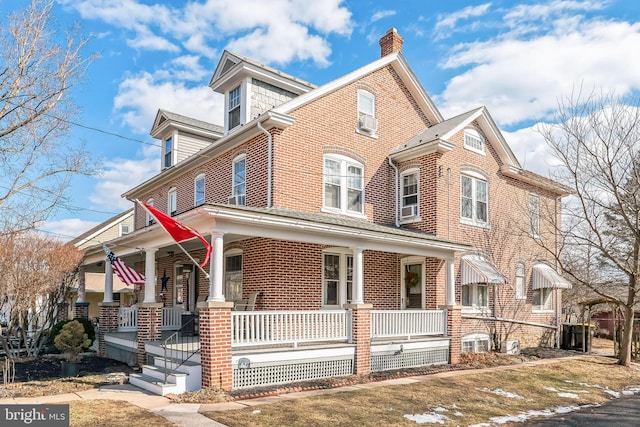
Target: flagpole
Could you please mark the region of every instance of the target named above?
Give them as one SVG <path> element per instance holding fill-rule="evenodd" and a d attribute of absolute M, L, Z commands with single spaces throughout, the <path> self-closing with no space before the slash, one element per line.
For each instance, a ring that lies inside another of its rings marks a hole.
<path fill-rule="evenodd" d="M 188 257 L 204 274 L 207 280 L 210 278 L 209 274 L 201 267 L 199 262 L 192 257 L 182 246 L 179 242 L 175 242 L 176 244 Z"/>

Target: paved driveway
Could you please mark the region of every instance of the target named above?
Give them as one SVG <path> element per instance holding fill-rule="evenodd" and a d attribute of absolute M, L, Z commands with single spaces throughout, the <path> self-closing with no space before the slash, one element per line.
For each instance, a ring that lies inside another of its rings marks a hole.
<path fill-rule="evenodd" d="M 519 426 L 534 427 L 571 427 L 575 426 L 586 427 L 598 427 L 605 426 L 609 427 L 628 426 L 636 426 L 640 425 L 640 395 L 636 394 L 631 396 L 625 396 L 618 399 L 613 399 L 598 407 L 587 408 L 562 415 L 550 418 L 534 420 L 519 424 Z"/>

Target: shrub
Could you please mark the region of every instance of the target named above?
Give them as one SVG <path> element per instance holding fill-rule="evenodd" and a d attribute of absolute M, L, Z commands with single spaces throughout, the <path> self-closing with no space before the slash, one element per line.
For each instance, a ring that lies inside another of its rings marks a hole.
<path fill-rule="evenodd" d="M 72 320 L 67 320 L 61 321 L 55 324 L 51 329 L 49 336 L 49 342 L 54 345 L 56 336 L 60 333 L 64 325 L 72 321 L 77 321 L 83 325 L 84 331 L 87 335 L 90 342 L 86 347 L 83 347 L 84 350 L 88 349 L 93 343 L 95 340 L 95 332 L 94 327 L 92 323 L 89 319 L 81 318 L 77 318 Z"/>
<path fill-rule="evenodd" d="M 59 333 L 54 340 L 54 345 L 65 354 L 66 359 L 71 362 L 79 361 L 82 349 L 90 346 L 91 342 L 88 338 L 88 336 L 82 323 L 76 320 L 72 320 L 64 325 Z"/>

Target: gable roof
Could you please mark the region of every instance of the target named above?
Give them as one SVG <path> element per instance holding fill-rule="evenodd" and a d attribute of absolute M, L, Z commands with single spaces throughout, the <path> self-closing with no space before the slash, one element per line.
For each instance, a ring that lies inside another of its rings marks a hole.
<path fill-rule="evenodd" d="M 158 138 L 162 132 L 170 126 L 172 126 L 191 133 L 209 137 L 214 136 L 221 137 L 223 134 L 223 127 L 214 124 L 161 109 L 159 109 L 156 115 L 153 126 L 149 134 L 154 138 Z"/>
<path fill-rule="evenodd" d="M 443 117 L 400 52 L 396 52 L 387 55 L 356 70 L 295 98 L 273 109 L 274 112 L 286 115 L 296 109 L 362 78 L 366 75 L 388 66 L 391 66 L 398 74 L 415 100 L 429 119 L 431 123 L 438 123 L 444 121 Z"/>
<path fill-rule="evenodd" d="M 250 75 L 259 76 L 259 79 L 276 86 L 298 94 L 307 92 L 317 87 L 316 85 L 290 75 L 281 71 L 238 54 L 225 50 L 222 55 L 211 79 L 209 85 L 214 91 L 219 92 L 229 83 L 238 81 L 246 75 Z"/>
<path fill-rule="evenodd" d="M 75 246 L 78 247 L 93 240 L 99 241 L 98 237 L 103 233 L 130 218 L 133 214 L 133 208 L 131 208 L 106 220 L 76 237 L 69 242 Z"/>

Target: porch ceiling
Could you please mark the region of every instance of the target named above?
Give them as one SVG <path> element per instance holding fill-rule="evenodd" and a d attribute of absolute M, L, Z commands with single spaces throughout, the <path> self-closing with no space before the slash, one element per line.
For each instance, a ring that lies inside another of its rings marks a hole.
<path fill-rule="evenodd" d="M 226 243 L 251 237 L 260 237 L 335 246 L 347 247 L 440 258 L 453 258 L 455 251 L 468 251 L 470 246 L 444 239 L 425 233 L 336 216 L 274 208 L 259 208 L 221 204 L 207 204 L 179 215 L 177 219 L 207 237 L 215 233 L 224 233 L 224 239 Z M 144 259 L 143 248 L 159 248 L 157 256 L 166 256 L 169 252 L 180 253 L 172 238 L 157 224 L 139 230 L 108 242 L 109 248 L 126 262 L 133 262 Z M 85 256 L 86 271 L 105 271 L 99 264 L 104 262 L 105 256 L 100 246 L 86 249 Z M 181 243 L 186 250 L 201 248 L 202 244 L 196 239 Z"/>

